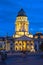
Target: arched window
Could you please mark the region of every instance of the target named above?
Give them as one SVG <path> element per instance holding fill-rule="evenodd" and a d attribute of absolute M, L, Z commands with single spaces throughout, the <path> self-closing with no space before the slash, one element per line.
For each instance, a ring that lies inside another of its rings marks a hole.
<path fill-rule="evenodd" d="M 17 46 L 16 49 L 17 51 Z"/>
<path fill-rule="evenodd" d="M 21 45 L 21 43 L 18 44 Z"/>
<path fill-rule="evenodd" d="M 21 48 L 18 49 L 21 50 Z"/>
<path fill-rule="evenodd" d="M 30 45 L 32 46 L 34 44 L 31 43 Z"/>

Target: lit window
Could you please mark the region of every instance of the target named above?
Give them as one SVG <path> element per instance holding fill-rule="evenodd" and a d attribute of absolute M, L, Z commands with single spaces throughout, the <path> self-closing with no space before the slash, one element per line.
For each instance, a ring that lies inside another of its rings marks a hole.
<path fill-rule="evenodd" d="M 22 49 L 20 48 L 19 48 L 20 50 Z"/>
<path fill-rule="evenodd" d="M 23 44 L 24 46 L 24 43 Z"/>
<path fill-rule="evenodd" d="M 21 43 L 18 44 L 21 45 Z"/>
<path fill-rule="evenodd" d="M 16 49 L 17 51 L 17 48 Z"/>
<path fill-rule="evenodd" d="M 32 43 L 29 45 L 34 45 Z"/>
<path fill-rule="evenodd" d="M 14 45 L 19 45 L 17 43 Z"/>

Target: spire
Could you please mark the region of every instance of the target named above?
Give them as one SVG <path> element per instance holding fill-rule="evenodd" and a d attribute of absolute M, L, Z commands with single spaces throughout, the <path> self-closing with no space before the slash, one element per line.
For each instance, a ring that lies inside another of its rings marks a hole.
<path fill-rule="evenodd" d="M 17 17 L 20 16 L 26 16 L 26 14 L 24 10 L 22 8 L 18 13 Z"/>

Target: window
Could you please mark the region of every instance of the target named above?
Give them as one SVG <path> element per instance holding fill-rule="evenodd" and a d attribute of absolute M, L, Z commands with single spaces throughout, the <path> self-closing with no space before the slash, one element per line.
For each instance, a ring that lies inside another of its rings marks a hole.
<path fill-rule="evenodd" d="M 24 43 L 23 44 L 24 46 Z"/>
<path fill-rule="evenodd" d="M 16 49 L 17 51 L 17 46 Z"/>
<path fill-rule="evenodd" d="M 20 48 L 19 48 L 20 50 L 22 49 Z"/>
<path fill-rule="evenodd" d="M 16 42 L 15 45 L 18 45 Z"/>
<path fill-rule="evenodd" d="M 29 45 L 34 45 L 32 43 Z"/>
<path fill-rule="evenodd" d="M 21 45 L 21 43 L 18 44 Z"/>
<path fill-rule="evenodd" d="M 27 45 L 31 44 L 29 43 L 31 42 L 27 41 Z"/>

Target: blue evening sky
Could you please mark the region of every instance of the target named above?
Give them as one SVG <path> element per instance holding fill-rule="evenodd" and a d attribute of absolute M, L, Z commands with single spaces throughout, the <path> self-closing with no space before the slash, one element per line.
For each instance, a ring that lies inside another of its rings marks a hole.
<path fill-rule="evenodd" d="M 29 23 L 30 21 L 29 28 L 30 33 L 35 34 L 37 32 L 42 32 L 43 34 L 43 0 L 0 0 L 0 36 L 6 36 L 8 32 L 9 37 L 10 36 L 12 36 L 15 32 L 15 25 L 14 25 L 18 11 L 22 8 L 23 8 L 26 13 L 28 17 Z"/>

